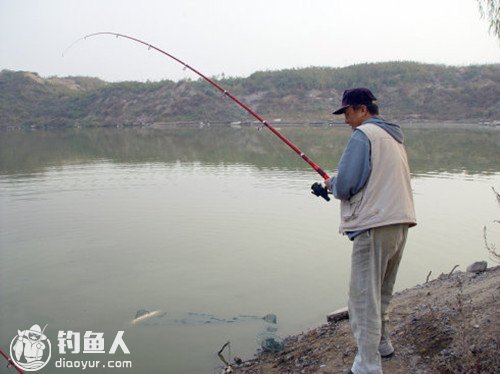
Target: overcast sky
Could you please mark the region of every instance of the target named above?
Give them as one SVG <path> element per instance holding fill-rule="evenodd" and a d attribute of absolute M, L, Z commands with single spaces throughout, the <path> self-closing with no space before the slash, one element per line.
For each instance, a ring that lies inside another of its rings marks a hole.
<path fill-rule="evenodd" d="M 404 60 L 452 65 L 500 63 L 500 43 L 488 30 L 488 22 L 480 17 L 476 0 L 234 0 L 0 0 L 0 69 L 36 71 L 43 76 L 66 76 L 71 75 L 96 76 L 108 81 L 179 79 L 194 76 L 179 65 L 160 54 L 126 40 L 105 36 L 88 39 L 76 44 L 63 58 L 62 53 L 71 43 L 84 35 L 98 31 L 112 31 L 135 36 L 161 48 L 183 60 L 207 75 L 247 76 L 256 71 L 313 66 L 341 67 L 357 63 Z"/>

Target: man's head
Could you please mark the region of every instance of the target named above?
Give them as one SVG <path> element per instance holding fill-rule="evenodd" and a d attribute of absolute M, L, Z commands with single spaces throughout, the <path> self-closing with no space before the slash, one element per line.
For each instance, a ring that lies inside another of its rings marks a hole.
<path fill-rule="evenodd" d="M 377 99 L 368 88 L 355 88 L 344 91 L 342 101 L 341 107 L 334 112 L 333 113 L 334 115 L 343 114 L 345 115 L 345 122 L 353 128 L 355 128 L 363 123 L 367 119 L 378 114 L 378 106 L 373 102 Z"/>

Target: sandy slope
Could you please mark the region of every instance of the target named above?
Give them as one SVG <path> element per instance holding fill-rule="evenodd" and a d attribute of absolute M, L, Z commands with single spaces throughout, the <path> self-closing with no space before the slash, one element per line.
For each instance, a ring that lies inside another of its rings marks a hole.
<path fill-rule="evenodd" d="M 499 339 L 500 335 L 500 265 L 479 274 L 456 272 L 450 275 L 443 274 L 437 279 L 395 294 L 391 305 L 392 339 L 397 353 L 394 357 L 383 361 L 384 373 L 500 373 Z M 347 373 L 352 363 L 356 350 L 348 322 L 344 320 L 336 323 L 324 325 L 300 335 L 287 338 L 285 350 L 279 353 L 259 353 L 254 359 L 232 367 L 239 373 Z"/>

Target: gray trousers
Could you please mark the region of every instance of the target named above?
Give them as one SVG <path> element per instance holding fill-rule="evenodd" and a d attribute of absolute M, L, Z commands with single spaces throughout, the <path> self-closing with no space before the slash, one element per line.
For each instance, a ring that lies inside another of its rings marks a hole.
<path fill-rule="evenodd" d="M 399 224 L 375 228 L 359 235 L 354 239 L 351 263 L 351 273 L 348 304 L 350 324 L 357 344 L 358 351 L 351 369 L 354 374 L 382 374 L 381 355 L 388 355 L 394 351 L 390 341 L 388 308 L 392 295 L 398 269 L 406 241 L 408 230 L 408 224 Z"/>

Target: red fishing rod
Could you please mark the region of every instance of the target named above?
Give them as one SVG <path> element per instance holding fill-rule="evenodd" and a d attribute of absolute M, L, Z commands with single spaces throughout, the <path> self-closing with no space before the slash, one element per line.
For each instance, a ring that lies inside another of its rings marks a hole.
<path fill-rule="evenodd" d="M 91 37 L 103 35 L 112 35 L 112 36 L 125 38 L 144 45 L 148 47 L 148 49 L 153 49 L 174 60 L 193 72 L 208 82 L 215 87 L 226 96 L 230 98 L 254 117 L 286 144 L 305 161 L 322 177 L 326 180 L 329 179 L 328 174 L 324 171 L 294 144 L 280 133 L 264 119 L 236 97 L 214 81 L 203 74 L 180 59 L 161 49 L 144 41 L 131 36 L 113 32 L 97 32 L 86 35 L 72 44 L 66 50 L 63 54 L 75 44 L 80 41 Z M 312 193 L 316 195 L 324 198 L 328 201 L 330 200 L 326 188 L 319 183 L 315 183 L 312 187 Z"/>
<path fill-rule="evenodd" d="M 0 353 L 8 362 L 7 368 L 14 367 L 17 371 L 17 372 L 21 374 L 26 374 L 12 361 L 0 348 Z"/>

